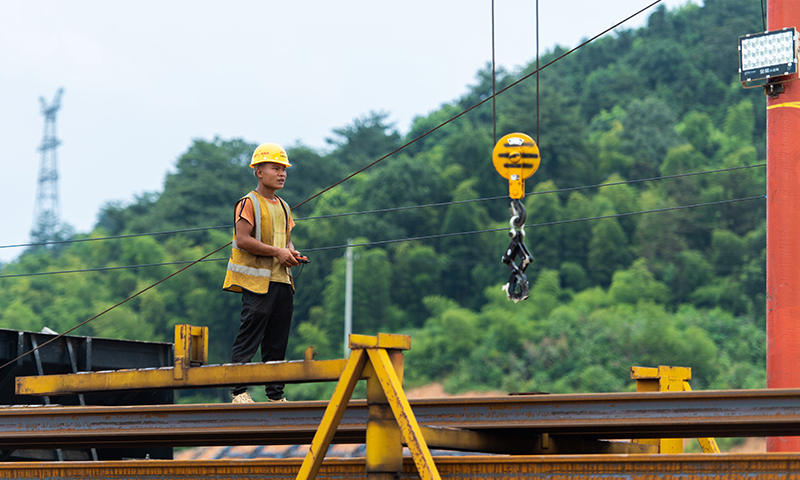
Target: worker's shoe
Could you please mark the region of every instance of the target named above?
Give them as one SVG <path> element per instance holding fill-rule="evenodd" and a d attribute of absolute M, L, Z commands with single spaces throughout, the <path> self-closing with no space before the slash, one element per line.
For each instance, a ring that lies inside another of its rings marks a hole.
<path fill-rule="evenodd" d="M 255 403 L 248 393 L 249 392 L 245 392 L 240 394 L 233 397 L 232 402 L 232 403 L 236 404 L 240 404 Z"/>
<path fill-rule="evenodd" d="M 283 397 L 279 399 L 272 399 L 268 398 L 267 401 L 271 403 L 272 402 L 288 402 L 288 400 L 284 397 Z"/>

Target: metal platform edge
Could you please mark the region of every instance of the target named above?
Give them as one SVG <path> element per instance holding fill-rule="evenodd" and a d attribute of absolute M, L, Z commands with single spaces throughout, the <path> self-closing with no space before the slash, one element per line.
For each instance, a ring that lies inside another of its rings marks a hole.
<path fill-rule="evenodd" d="M 435 461 L 442 478 L 455 480 L 484 478 L 523 479 L 538 478 L 579 480 L 606 477 L 633 480 L 703 479 L 710 480 L 729 480 L 745 478 L 749 480 L 800 480 L 800 453 L 762 453 L 751 454 L 608 455 L 544 456 L 471 456 L 437 457 Z M 50 462 L 0 463 L 0 477 L 20 480 L 50 478 L 66 478 L 128 480 L 148 480 L 156 478 L 167 480 L 183 480 L 191 478 L 244 479 L 264 477 L 274 479 L 295 479 L 302 459 L 260 459 L 256 460 L 149 460 L 98 462 Z M 366 475 L 363 458 L 325 460 L 317 478 L 334 480 L 363 479 Z M 419 478 L 413 460 L 405 457 L 401 479 Z"/>
<path fill-rule="evenodd" d="M 537 434 L 590 436 L 597 439 L 780 436 L 800 435 L 800 389 L 783 390 L 699 391 L 694 392 L 563 395 L 427 400 L 411 400 L 412 409 L 420 425 L 442 428 L 509 430 Z M 278 444 L 308 443 L 318 429 L 327 401 L 242 405 L 220 404 L 107 407 L 0 407 L 0 448 L 25 445 L 30 448 L 58 445 L 63 447 L 114 443 L 182 446 L 199 445 Z M 364 401 L 351 401 L 336 433 L 338 443 L 359 443 L 363 437 L 367 418 L 367 407 Z"/>

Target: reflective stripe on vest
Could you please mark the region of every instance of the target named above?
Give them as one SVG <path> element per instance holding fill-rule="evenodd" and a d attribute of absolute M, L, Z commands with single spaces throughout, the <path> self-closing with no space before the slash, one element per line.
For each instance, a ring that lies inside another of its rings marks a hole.
<path fill-rule="evenodd" d="M 242 265 L 234 264 L 229 261 L 227 269 L 233 272 L 256 277 L 262 277 L 271 278 L 271 269 L 261 269 L 257 268 L 249 267 Z"/>

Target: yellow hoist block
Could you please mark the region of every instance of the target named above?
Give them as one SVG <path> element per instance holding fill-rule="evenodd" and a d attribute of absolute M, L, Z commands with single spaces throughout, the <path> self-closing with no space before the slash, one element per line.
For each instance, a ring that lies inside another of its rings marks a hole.
<path fill-rule="evenodd" d="M 498 173 L 503 177 L 509 180 L 509 196 L 513 199 L 522 199 L 525 195 L 525 180 L 536 172 L 540 164 L 539 148 L 531 137 L 522 133 L 511 133 L 501 138 L 493 149 L 493 164 Z"/>

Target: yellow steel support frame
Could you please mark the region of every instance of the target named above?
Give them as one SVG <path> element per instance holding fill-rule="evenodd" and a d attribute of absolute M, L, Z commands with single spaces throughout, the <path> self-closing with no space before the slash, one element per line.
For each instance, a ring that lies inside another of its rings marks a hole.
<path fill-rule="evenodd" d="M 173 372 L 173 379 L 178 380 L 183 379 L 186 371 L 193 366 L 198 366 L 208 364 L 208 327 L 201 327 L 184 324 L 175 325 L 175 335 L 174 354 L 175 360 Z"/>
<path fill-rule="evenodd" d="M 660 366 L 656 368 L 650 367 L 641 367 L 633 366 L 631 370 L 631 378 L 637 381 L 637 392 L 643 392 L 692 391 L 688 382 L 691 378 L 691 367 L 680 367 Z M 683 453 L 683 439 L 637 439 L 634 443 L 658 445 L 660 453 Z M 721 453 L 714 438 L 697 438 L 704 453 Z"/>
<path fill-rule="evenodd" d="M 297 479 L 313 479 L 318 472 L 325 454 L 329 447 L 336 429 L 344 413 L 347 404 L 359 379 L 360 374 L 366 364 L 367 356 L 365 350 L 352 350 L 345 368 L 324 414 L 320 427 L 314 437 L 311 445 L 298 473 Z"/>
<path fill-rule="evenodd" d="M 204 366 L 208 359 L 208 328 L 188 325 L 175 325 L 175 362 L 172 368 L 90 373 L 79 375 L 61 375 L 17 378 L 17 394 L 42 394 L 81 391 L 123 390 L 134 388 L 159 388 L 259 383 L 267 379 L 271 381 L 315 381 L 338 380 L 337 386 L 298 474 L 298 479 L 312 479 L 317 474 L 357 383 L 361 379 L 368 380 L 367 473 L 372 480 L 395 478 L 403 469 L 403 442 L 409 447 L 422 480 L 440 480 L 439 475 L 420 428 L 402 389 L 403 363 L 402 351 L 410 348 L 410 336 L 380 333 L 376 336 L 350 335 L 351 354 L 348 360 L 313 361 L 313 350 L 309 349 L 305 352 L 304 361 L 272 364 Z"/>
<path fill-rule="evenodd" d="M 402 453 L 403 449 L 401 432 L 381 383 L 375 374 L 373 366 L 370 362 L 369 367 L 373 374 L 369 375 L 367 379 L 367 391 L 368 415 L 366 434 L 365 469 L 372 480 L 393 480 L 398 472 L 402 470 L 403 460 Z M 403 374 L 403 355 L 401 350 L 392 349 L 386 351 L 391 360 L 395 372 L 400 382 L 402 382 Z"/>
<path fill-rule="evenodd" d="M 369 349 L 367 353 L 399 426 L 404 440 L 410 451 L 422 479 L 427 480 L 440 478 L 420 428 L 416 420 L 386 351 L 382 349 Z"/>
<path fill-rule="evenodd" d="M 346 364 L 344 359 L 331 360 L 291 361 L 286 362 L 212 365 L 184 369 L 179 379 L 175 378 L 174 367 L 166 367 L 151 369 L 108 371 L 99 372 L 21 377 L 16 378 L 16 395 L 61 395 L 107 391 L 224 387 L 232 385 L 256 385 L 268 382 L 293 383 L 308 382 L 337 382 Z"/>
<path fill-rule="evenodd" d="M 396 478 L 402 472 L 402 438 L 408 446 L 422 480 L 441 480 L 438 471 L 402 388 L 402 368 L 401 351 L 410 348 L 410 337 L 402 335 L 380 334 L 376 337 L 350 335 L 351 355 L 323 417 L 322 423 L 300 468 L 297 480 L 309 480 L 314 478 L 322 465 L 322 461 L 355 387 L 364 370 L 371 370 L 374 375 L 368 375 L 368 401 L 370 412 L 367 435 L 367 478 L 376 479 Z M 385 408 L 384 398 L 394 416 L 395 422 L 390 422 Z M 376 401 L 374 410 L 370 401 Z M 378 378 L 375 384 L 373 378 Z"/>
<path fill-rule="evenodd" d="M 16 395 L 58 395 L 115 390 L 189 388 L 260 384 L 269 381 L 289 383 L 299 381 L 338 381 L 346 364 L 346 360 L 315 361 L 313 349 L 309 348 L 305 353 L 303 361 L 217 365 L 208 365 L 208 327 L 201 327 L 184 324 L 175 325 L 174 366 L 170 367 L 94 372 L 84 372 L 72 374 L 20 377 L 16 379 Z M 400 345 L 411 344 L 409 339 Z"/>

